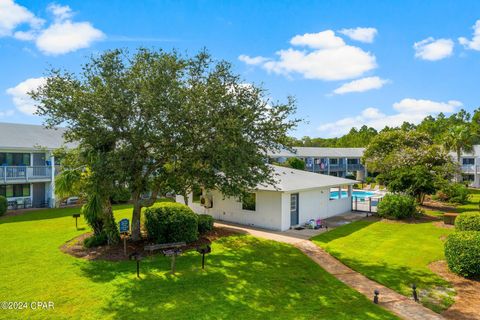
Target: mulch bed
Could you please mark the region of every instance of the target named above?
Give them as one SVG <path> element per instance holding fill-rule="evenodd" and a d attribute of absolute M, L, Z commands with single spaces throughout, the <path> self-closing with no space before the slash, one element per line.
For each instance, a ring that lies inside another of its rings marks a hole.
<path fill-rule="evenodd" d="M 91 248 L 85 248 L 83 245 L 84 240 L 93 234 L 89 232 L 68 241 L 60 247 L 61 251 L 72 256 L 89 260 L 97 260 L 120 261 L 129 259 L 129 255 L 135 252 L 141 253 L 144 257 L 150 254 L 144 250 L 145 245 L 151 244 L 151 242 L 144 239 L 137 242 L 132 242 L 127 239 L 127 255 L 124 254 L 124 246 L 123 237 L 119 244 L 111 246 L 102 246 Z M 193 250 L 202 245 L 210 244 L 214 241 L 220 238 L 238 234 L 241 233 L 234 229 L 223 227 L 215 227 L 212 231 L 208 232 L 200 237 L 197 241 L 188 244 L 180 249 L 184 252 L 189 250 Z M 151 255 L 162 254 L 162 250 L 157 250 Z"/>
<path fill-rule="evenodd" d="M 457 210 L 456 208 L 450 205 L 440 202 L 429 199 L 430 200 L 425 200 L 422 206 L 423 207 L 426 209 L 439 211 L 444 212 L 456 212 Z"/>
<path fill-rule="evenodd" d="M 451 283 L 453 286 L 457 294 L 455 298 L 455 303 L 448 309 L 441 314 L 448 319 L 463 320 L 472 320 L 476 319 L 480 320 L 480 281 L 467 279 L 452 273 L 448 268 L 446 261 L 437 261 L 430 264 L 429 268 L 434 272 Z"/>

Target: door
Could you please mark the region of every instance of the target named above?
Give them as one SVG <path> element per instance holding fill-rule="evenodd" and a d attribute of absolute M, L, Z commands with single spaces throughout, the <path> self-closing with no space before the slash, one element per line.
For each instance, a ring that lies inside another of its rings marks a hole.
<path fill-rule="evenodd" d="M 32 206 L 35 207 L 40 207 L 45 206 L 45 183 L 33 183 Z"/>
<path fill-rule="evenodd" d="M 299 194 L 297 193 L 293 194 L 291 194 L 290 205 L 291 222 L 291 226 L 294 226 L 299 224 L 299 199 Z"/>

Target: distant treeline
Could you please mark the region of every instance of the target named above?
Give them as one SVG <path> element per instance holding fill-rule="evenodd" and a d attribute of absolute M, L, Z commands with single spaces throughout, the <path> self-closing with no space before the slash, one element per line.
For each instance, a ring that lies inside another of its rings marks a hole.
<path fill-rule="evenodd" d="M 480 136 L 480 108 L 474 111 L 473 115 L 463 109 L 447 117 L 442 112 L 436 116 L 427 116 L 420 124 L 416 125 L 405 121 L 400 127 L 386 127 L 379 131 L 371 127 L 363 126 L 359 129 L 353 128 L 346 134 L 337 138 L 314 138 L 306 136 L 300 139 L 292 138 L 292 146 L 315 147 L 366 147 L 375 136 L 382 132 L 396 130 L 409 131 L 414 130 L 428 134 L 435 143 L 442 144 L 442 140 L 449 128 L 460 125 L 468 126 L 476 136 Z M 475 144 L 480 144 L 480 139 L 476 138 Z"/>

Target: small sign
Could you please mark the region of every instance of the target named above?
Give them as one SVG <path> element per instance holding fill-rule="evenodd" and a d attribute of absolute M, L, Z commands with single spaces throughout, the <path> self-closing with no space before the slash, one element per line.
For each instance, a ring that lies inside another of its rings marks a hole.
<path fill-rule="evenodd" d="M 119 221 L 119 225 L 120 233 L 125 233 L 129 232 L 129 220 L 125 218 Z"/>

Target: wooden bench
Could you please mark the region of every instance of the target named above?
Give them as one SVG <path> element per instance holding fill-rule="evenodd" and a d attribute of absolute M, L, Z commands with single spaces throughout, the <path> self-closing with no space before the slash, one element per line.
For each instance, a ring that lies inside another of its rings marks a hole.
<path fill-rule="evenodd" d="M 456 217 L 460 214 L 457 213 L 444 213 L 443 217 L 444 223 L 445 224 L 450 225 L 454 225 Z"/>
<path fill-rule="evenodd" d="M 151 253 L 156 250 L 169 249 L 179 248 L 184 246 L 187 244 L 184 242 L 176 242 L 174 243 L 155 244 L 147 245 L 144 248 L 145 251 L 149 251 Z"/>

